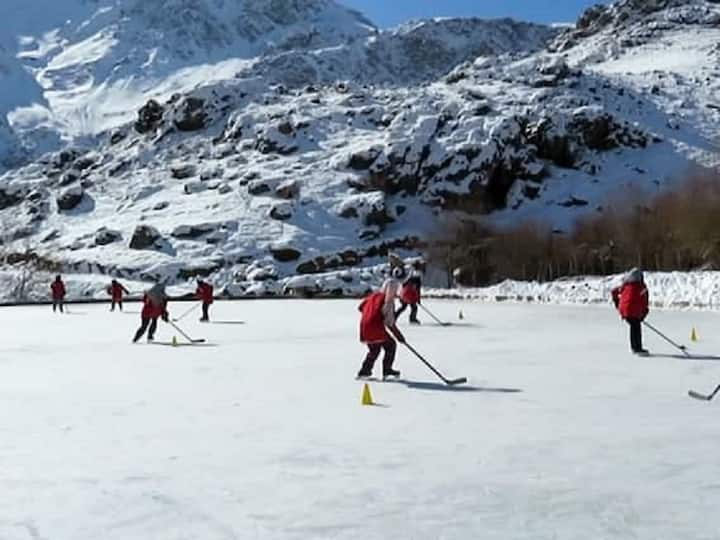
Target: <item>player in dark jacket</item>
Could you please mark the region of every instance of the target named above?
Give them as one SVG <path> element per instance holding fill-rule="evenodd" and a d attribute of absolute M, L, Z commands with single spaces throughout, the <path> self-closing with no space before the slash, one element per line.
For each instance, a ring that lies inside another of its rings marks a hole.
<path fill-rule="evenodd" d="M 53 312 L 55 312 L 58 308 L 61 313 L 64 312 L 64 299 L 66 295 L 66 288 L 64 283 L 60 275 L 57 275 L 55 279 L 51 285 L 51 291 Z"/>
<path fill-rule="evenodd" d="M 197 283 L 197 287 L 195 295 L 202 303 L 202 316 L 200 320 L 202 322 L 209 322 L 209 307 L 214 301 L 214 289 L 212 285 L 198 278 Z"/>

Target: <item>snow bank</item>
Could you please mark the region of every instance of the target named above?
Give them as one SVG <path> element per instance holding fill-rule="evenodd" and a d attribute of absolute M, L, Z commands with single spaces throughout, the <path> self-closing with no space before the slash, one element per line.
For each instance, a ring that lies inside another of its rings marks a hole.
<path fill-rule="evenodd" d="M 485 288 L 431 289 L 424 292 L 427 297 L 444 298 L 471 299 L 486 302 L 512 302 L 558 304 L 597 304 L 610 303 L 610 291 L 621 282 L 622 274 L 603 277 L 587 277 L 567 278 L 547 283 L 531 282 L 523 282 L 508 280 L 500 284 Z M 720 272 L 661 272 L 645 274 L 652 307 L 668 309 L 720 309 Z"/>

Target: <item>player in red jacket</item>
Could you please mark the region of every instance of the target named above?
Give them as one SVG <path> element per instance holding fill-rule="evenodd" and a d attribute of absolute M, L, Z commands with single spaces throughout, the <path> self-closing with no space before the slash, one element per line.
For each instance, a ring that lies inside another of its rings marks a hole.
<path fill-rule="evenodd" d="M 393 279 L 387 280 L 383 286 L 381 291 L 373 293 L 364 299 L 358 308 L 361 312 L 360 333 L 360 341 L 368 346 L 368 352 L 360 370 L 357 375 L 358 378 L 370 377 L 375 363 L 381 351 L 384 350 L 383 365 L 383 377 L 400 377 L 400 372 L 393 369 L 393 365 L 397 346 L 387 329 L 393 334 L 398 341 L 405 344 L 405 338 L 396 326 L 394 312 L 394 302 L 399 286 L 399 279 L 404 278 L 404 270 L 396 267 L 393 271 Z"/>
<path fill-rule="evenodd" d="M 202 322 L 209 322 L 209 313 L 208 313 L 210 305 L 214 302 L 214 289 L 212 285 L 198 278 L 197 283 L 197 288 L 195 292 L 195 296 L 202 301 L 202 316 L 200 320 Z"/>
<path fill-rule="evenodd" d="M 411 273 L 409 278 L 405 281 L 400 292 L 400 299 L 401 307 L 395 314 L 396 319 L 410 306 L 410 315 L 409 322 L 412 324 L 421 324 L 417 318 L 418 306 L 421 302 L 421 280 L 420 273 L 416 270 Z"/>
<path fill-rule="evenodd" d="M 113 279 L 110 285 L 107 289 L 108 292 L 111 296 L 111 311 L 115 311 L 116 303 L 121 311 L 124 309 L 122 303 L 124 294 L 129 294 L 129 291 L 121 284 L 115 279 Z"/>
<path fill-rule="evenodd" d="M 66 295 L 66 289 L 64 284 L 60 275 L 57 275 L 55 279 L 51 285 L 51 290 L 53 313 L 59 308 L 60 313 L 64 312 L 64 299 Z"/>
<path fill-rule="evenodd" d="M 635 267 L 624 278 L 622 285 L 612 290 L 612 299 L 621 316 L 630 325 L 630 341 L 632 352 L 636 354 L 648 354 L 647 350 L 642 347 L 642 322 L 649 313 L 649 294 L 644 281 L 643 272 Z"/>
<path fill-rule="evenodd" d="M 157 284 L 145 293 L 143 300 L 143 308 L 141 314 L 141 325 L 134 337 L 133 342 L 137 342 L 148 330 L 148 341 L 152 343 L 157 327 L 157 319 L 162 318 L 166 323 L 169 319 L 167 308 L 168 297 L 163 284 Z"/>

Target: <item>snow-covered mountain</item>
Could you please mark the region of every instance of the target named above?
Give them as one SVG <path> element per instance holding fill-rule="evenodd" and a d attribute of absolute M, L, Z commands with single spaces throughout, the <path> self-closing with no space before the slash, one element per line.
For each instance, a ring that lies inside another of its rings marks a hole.
<path fill-rule="evenodd" d="M 148 97 L 165 98 L 209 82 L 231 78 L 237 70 L 263 55 L 285 51 L 324 48 L 364 38 L 376 32 L 372 24 L 357 13 L 341 7 L 329 0 L 66 0 L 59 2 L 52 0 L 5 0 L 0 25 L 6 49 L 15 51 L 15 56 L 35 85 L 28 94 L 26 85 L 12 85 L 13 91 L 0 101 L 0 111 L 10 112 L 10 121 L 18 132 L 27 133 L 50 124 L 66 140 L 99 133 L 128 121 L 137 107 Z"/>
<path fill-rule="evenodd" d="M 574 28 L 564 31 L 510 21 L 439 20 L 414 23 L 382 33 L 357 14 L 328 1 L 236 2 L 135 2 L 75 1 L 79 22 L 60 26 L 49 17 L 49 35 L 16 32 L 20 50 L 10 59 L 43 88 L 39 98 L 11 109 L 8 118 L 18 140 L 35 140 L 26 115 L 42 118 L 42 141 L 54 135 L 71 145 L 0 176 L 0 216 L 12 252 L 31 245 L 45 267 L 135 279 L 167 278 L 176 283 L 207 274 L 230 292 L 278 292 L 288 285 L 337 290 L 362 290 L 377 274 L 357 269 L 375 265 L 390 248 L 413 254 L 446 218 L 490 213 L 499 223 L 543 217 L 562 229 L 583 213 L 601 211 L 607 195 L 633 184 L 657 189 L 674 182 L 693 165 L 717 165 L 720 71 L 717 67 L 720 4 L 706 0 L 625 1 L 588 11 Z M 213 31 L 218 24 L 237 31 Z"/>

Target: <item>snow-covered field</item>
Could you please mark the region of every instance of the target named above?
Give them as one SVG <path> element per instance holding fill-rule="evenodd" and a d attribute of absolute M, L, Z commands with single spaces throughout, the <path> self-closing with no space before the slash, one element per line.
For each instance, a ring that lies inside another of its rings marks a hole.
<path fill-rule="evenodd" d="M 397 362 L 405 382 L 370 384 L 378 407 L 360 406 L 361 383 L 353 379 L 364 352 L 357 340 L 356 301 L 228 301 L 215 305 L 215 319 L 246 324 L 200 324 L 189 318 L 181 323 L 190 334 L 208 338 L 207 346 L 130 345 L 129 341 L 138 321 L 138 304 L 127 305 L 128 314 L 109 314 L 104 306 L 72 306 L 68 315 L 53 315 L 47 307 L 1 308 L 0 381 L 0 536 L 4 540 L 293 538 L 532 539 L 717 539 L 720 480 L 717 475 L 718 405 L 688 399 L 689 387 L 707 393 L 720 379 L 720 364 L 711 360 L 686 360 L 652 335 L 645 342 L 657 356 L 639 359 L 628 354 L 626 328 L 609 307 L 557 307 L 428 300 L 428 306 L 455 326 L 403 327 L 409 340 L 450 377 L 467 376 L 470 384 L 451 390 L 438 383 L 431 372 L 402 349 Z M 705 312 L 651 313 L 652 321 L 679 341 L 687 340 L 694 325 L 702 340 L 690 348 L 702 356 L 720 354 L 720 337 L 713 335 L 718 315 Z M 175 332 L 162 324 L 157 338 L 169 344 Z M 173 306 L 177 315 L 189 305 Z"/>

